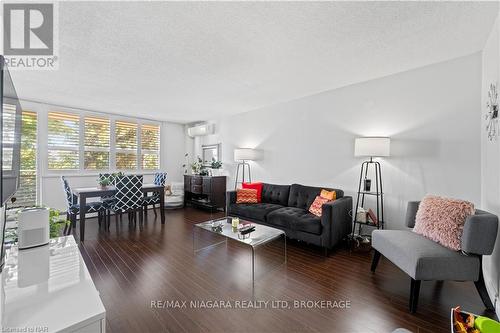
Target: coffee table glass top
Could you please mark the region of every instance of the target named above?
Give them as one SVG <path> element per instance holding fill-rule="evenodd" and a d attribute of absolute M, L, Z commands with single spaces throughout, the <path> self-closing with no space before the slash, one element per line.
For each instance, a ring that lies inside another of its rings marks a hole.
<path fill-rule="evenodd" d="M 285 234 L 282 230 L 259 224 L 254 223 L 240 219 L 240 225 L 251 225 L 255 226 L 255 230 L 251 232 L 249 238 L 245 239 L 240 239 L 237 231 L 233 231 L 232 224 L 232 217 L 223 217 L 225 218 L 216 219 L 196 224 L 194 225 L 197 227 L 216 234 L 219 234 L 228 238 L 250 245 L 254 247 L 268 242 Z"/>

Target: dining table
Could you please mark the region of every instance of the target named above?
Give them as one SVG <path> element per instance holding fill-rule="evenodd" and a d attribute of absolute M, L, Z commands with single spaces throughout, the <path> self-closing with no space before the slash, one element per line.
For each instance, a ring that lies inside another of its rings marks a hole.
<path fill-rule="evenodd" d="M 84 187 L 76 188 L 72 189 L 73 194 L 77 196 L 80 206 L 80 233 L 79 238 L 80 242 L 84 242 L 85 228 L 85 218 L 87 199 L 90 198 L 100 198 L 109 196 L 113 196 L 116 192 L 115 186 L 109 186 L 105 187 Z M 164 195 L 164 186 L 153 184 L 143 184 L 142 189 L 145 197 L 148 193 L 155 192 L 159 194 L 160 198 L 160 208 L 161 224 L 165 224 Z"/>

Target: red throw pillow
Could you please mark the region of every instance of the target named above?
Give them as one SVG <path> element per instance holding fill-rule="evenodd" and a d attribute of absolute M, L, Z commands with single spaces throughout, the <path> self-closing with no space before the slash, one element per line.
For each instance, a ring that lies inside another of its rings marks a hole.
<path fill-rule="evenodd" d="M 237 204 L 246 203 L 258 203 L 257 196 L 257 190 L 255 189 L 238 189 L 237 192 L 237 197 L 236 202 Z"/>
<path fill-rule="evenodd" d="M 242 188 L 245 189 L 256 189 L 257 191 L 257 199 L 259 203 L 262 202 L 262 194 L 263 184 L 260 182 L 257 182 L 253 183 L 242 183 Z"/>
<path fill-rule="evenodd" d="M 315 200 L 314 201 L 311 205 L 309 209 L 309 212 L 319 217 L 323 216 L 322 215 L 322 205 L 330 201 L 332 201 L 325 198 L 323 198 L 320 196 L 316 196 Z"/>

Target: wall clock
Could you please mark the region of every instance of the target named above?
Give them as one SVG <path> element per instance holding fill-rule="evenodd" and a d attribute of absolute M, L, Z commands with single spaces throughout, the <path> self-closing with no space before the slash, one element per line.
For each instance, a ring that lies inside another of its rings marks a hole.
<path fill-rule="evenodd" d="M 487 113 L 485 117 L 487 123 L 486 128 L 487 136 L 490 141 L 496 140 L 499 132 L 498 125 L 498 93 L 496 84 L 491 83 L 488 93 L 487 109 Z"/>

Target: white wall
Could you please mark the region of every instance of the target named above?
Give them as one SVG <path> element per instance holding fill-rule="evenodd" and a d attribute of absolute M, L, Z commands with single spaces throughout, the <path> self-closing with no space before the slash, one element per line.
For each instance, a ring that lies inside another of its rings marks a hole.
<path fill-rule="evenodd" d="M 480 205 L 480 144 L 481 54 L 469 56 L 303 98 L 250 112 L 215 120 L 216 134 L 202 138 L 201 145 L 221 142 L 224 167 L 231 175 L 228 187 L 233 186 L 235 166 L 233 159 L 233 148 L 238 147 L 258 148 L 264 150 L 264 160 L 252 162 L 253 180 L 284 184 L 299 183 L 310 185 L 338 187 L 345 190 L 348 195 L 354 195 L 357 187 L 362 159 L 353 157 L 355 136 L 390 136 L 392 140 L 392 157 L 381 160 L 384 183 L 386 218 L 389 228 L 402 228 L 407 201 L 420 199 L 427 193 L 431 193 L 466 199 Z"/>
<path fill-rule="evenodd" d="M 69 171 L 67 172 L 56 172 L 47 170 L 47 160 L 46 156 L 47 148 L 47 114 L 49 110 L 53 110 L 92 113 L 92 111 L 75 109 L 26 101 L 22 101 L 22 107 L 26 110 L 36 111 L 38 115 L 38 159 L 37 163 L 38 187 L 38 197 L 39 203 L 56 209 L 65 210 L 66 206 L 65 198 L 60 178 L 61 175 L 66 175 L 72 187 L 85 187 L 96 186 L 96 180 L 99 173 L 94 171 L 84 172 Z M 161 122 L 160 134 L 161 132 L 160 141 L 161 148 L 160 155 L 160 169 L 166 171 L 168 175 L 167 182 L 178 181 L 182 181 L 182 165 L 186 148 L 185 143 L 184 125 L 168 122 Z M 145 175 L 144 182 L 152 182 L 154 171 L 149 170 L 144 172 L 138 171 L 137 172 Z"/>
<path fill-rule="evenodd" d="M 500 145 L 498 141 L 489 141 L 484 130 L 486 124 L 482 121 L 481 126 L 481 159 L 482 163 L 481 176 L 481 197 L 482 205 L 485 209 L 500 215 Z M 482 97 L 481 101 L 482 109 L 482 120 L 487 112 L 486 102 L 488 97 L 488 90 L 491 83 L 500 83 L 500 69 L 499 64 L 500 58 L 500 32 L 499 19 L 498 17 L 484 48 L 482 55 Z M 500 232 L 497 236 L 496 246 L 493 255 L 485 257 L 483 267 L 487 289 L 492 300 L 496 307 L 497 314 L 500 314 L 500 303 L 498 299 L 498 295 L 500 288 Z"/>

